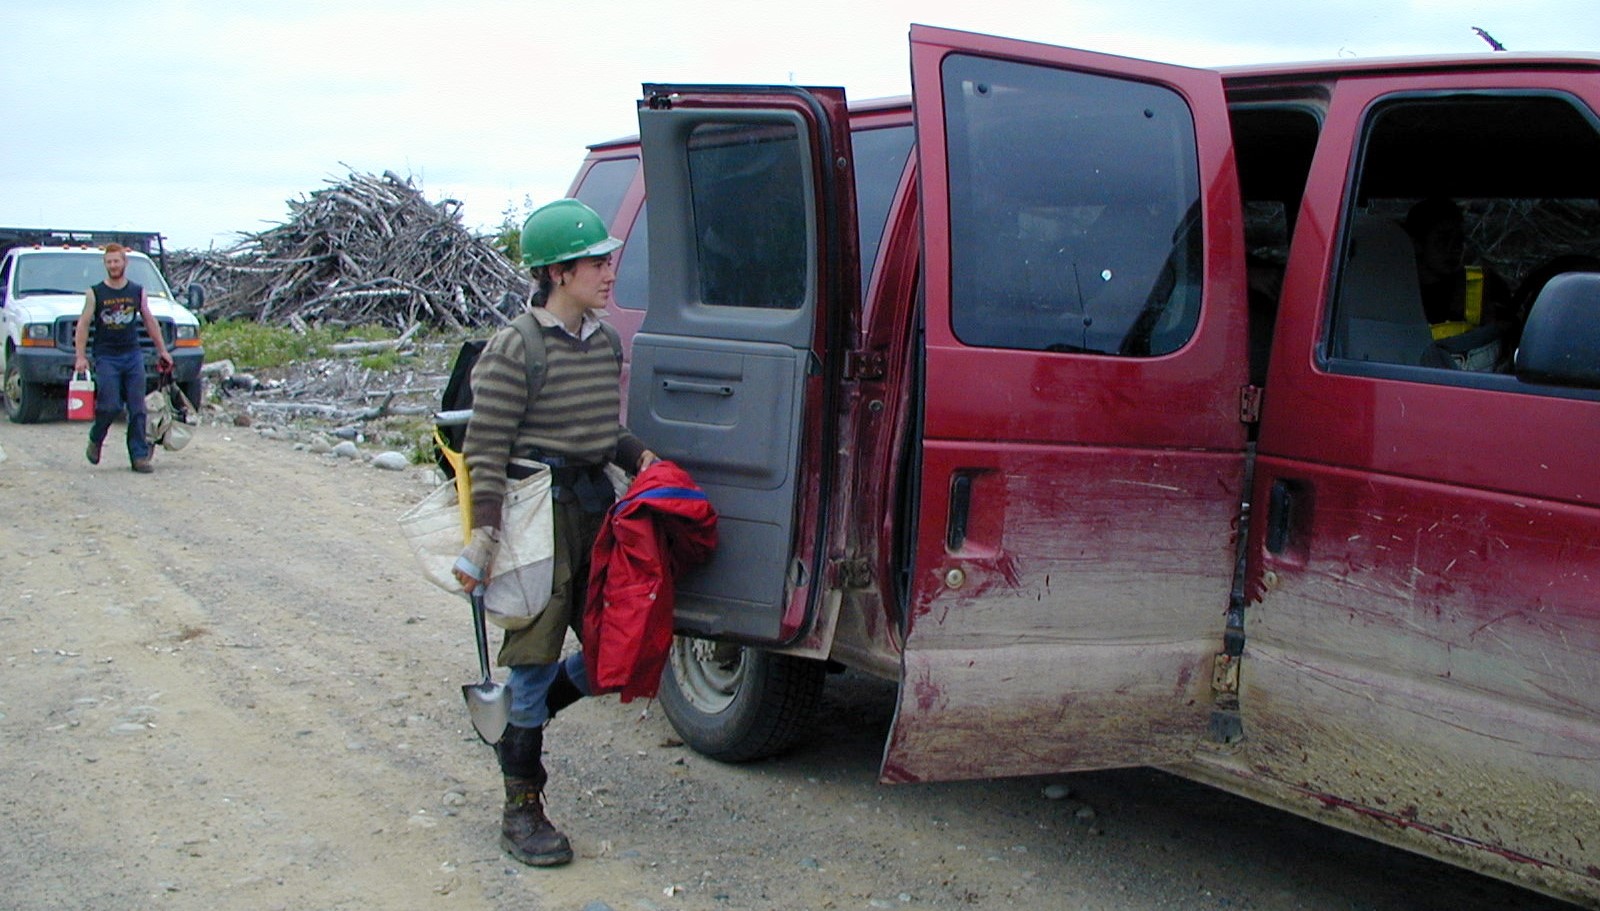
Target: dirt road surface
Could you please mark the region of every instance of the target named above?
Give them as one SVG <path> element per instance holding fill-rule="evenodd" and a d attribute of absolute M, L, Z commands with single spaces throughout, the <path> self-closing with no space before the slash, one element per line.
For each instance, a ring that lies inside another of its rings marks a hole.
<path fill-rule="evenodd" d="M 84 424 L 0 425 L 0 507 L 0 907 L 17 911 L 173 909 L 518 909 L 522 911 L 652 911 L 716 909 L 1361 909 L 1548 909 L 1566 906 L 1143 769 L 1010 781 L 886 787 L 874 783 L 894 687 L 848 674 L 832 680 L 816 737 L 790 757 L 740 768 L 713 763 L 679 745 L 656 705 L 599 699 L 577 704 L 554 723 L 547 738 L 552 814 L 573 838 L 578 860 L 561 870 L 528 870 L 503 856 L 496 845 L 500 788 L 490 751 L 472 735 L 459 691 L 477 672 L 466 604 L 420 581 L 394 519 L 429 487 L 421 472 L 392 472 L 305 451 L 233 426 L 203 426 L 187 451 L 158 454 L 154 476 L 130 473 L 115 431 L 99 468 L 84 462 Z"/>

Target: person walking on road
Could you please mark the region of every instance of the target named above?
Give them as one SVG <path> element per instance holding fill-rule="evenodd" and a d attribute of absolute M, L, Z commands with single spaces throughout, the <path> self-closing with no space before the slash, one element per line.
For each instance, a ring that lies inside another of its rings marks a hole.
<path fill-rule="evenodd" d="M 169 371 L 174 363 L 150 308 L 143 287 L 126 279 L 127 249 L 115 242 L 105 246 L 104 263 L 107 278 L 86 291 L 84 308 L 76 326 L 74 374 L 89 371 L 88 343 L 93 329 L 93 364 L 96 388 L 94 419 L 90 429 L 86 458 L 92 464 L 99 464 L 103 444 L 112 424 L 125 407 L 127 414 L 126 446 L 133 472 L 150 473 L 152 448 L 146 437 L 145 372 L 139 333 L 140 324 L 154 344 L 161 369 Z"/>
<path fill-rule="evenodd" d="M 548 776 L 542 761 L 544 728 L 551 715 L 587 693 L 587 676 L 580 651 L 562 662 L 560 654 L 568 628 L 580 635 L 591 549 L 615 494 L 602 468 L 610 461 L 629 471 L 641 471 L 657 459 L 620 421 L 620 342 L 615 330 L 601 323 L 616 277 L 612 254 L 621 246 L 594 211 L 576 199 L 562 199 L 535 210 L 523 225 L 520 251 L 540 289 L 530 313 L 517 318 L 534 320 L 545 351 L 530 351 L 518 326 L 503 328 L 487 342 L 472 371 L 473 411 L 462 446 L 471 481 L 472 530 L 454 573 L 469 594 L 488 577 L 501 537 L 501 507 L 508 480 L 517 478 L 511 459 L 532 459 L 551 466 L 555 541 L 551 600 L 530 627 L 507 632 L 497 662 L 510 669 L 511 721 L 496 748 L 505 786 L 501 846 L 510 856 L 529 866 L 556 866 L 571 862 L 570 840 L 547 818 L 542 799 Z M 542 381 L 530 383 L 529 358 L 543 357 Z"/>

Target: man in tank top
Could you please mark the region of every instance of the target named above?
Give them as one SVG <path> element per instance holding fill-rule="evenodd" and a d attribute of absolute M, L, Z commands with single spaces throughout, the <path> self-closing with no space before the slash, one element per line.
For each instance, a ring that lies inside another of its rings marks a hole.
<path fill-rule="evenodd" d="M 85 304 L 74 334 L 76 352 L 74 374 L 88 371 L 91 361 L 87 350 L 93 328 L 93 366 L 96 386 L 95 417 L 90 429 L 86 457 L 91 464 L 99 464 L 103 443 L 115 418 L 127 408 L 127 449 L 132 470 L 142 473 L 152 472 L 150 441 L 146 440 L 145 374 L 140 335 L 140 325 L 153 342 L 161 368 L 170 371 L 173 361 L 141 286 L 126 279 L 127 256 L 125 247 L 113 242 L 105 247 L 104 261 L 107 278 L 86 291 Z"/>

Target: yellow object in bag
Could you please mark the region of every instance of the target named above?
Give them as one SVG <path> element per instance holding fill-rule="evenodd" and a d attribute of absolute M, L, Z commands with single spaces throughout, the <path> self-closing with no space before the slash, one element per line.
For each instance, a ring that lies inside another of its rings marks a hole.
<path fill-rule="evenodd" d="M 459 505 L 462 539 L 464 545 L 470 540 L 472 511 L 471 506 L 471 489 L 470 474 L 465 463 L 464 454 L 450 448 L 440 429 L 436 427 L 434 433 L 436 444 L 439 452 L 452 468 L 455 488 Z"/>

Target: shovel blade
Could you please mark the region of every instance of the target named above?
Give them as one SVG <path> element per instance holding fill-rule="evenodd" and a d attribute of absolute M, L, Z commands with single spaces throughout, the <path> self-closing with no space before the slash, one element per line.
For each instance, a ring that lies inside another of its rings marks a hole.
<path fill-rule="evenodd" d="M 511 694 L 507 686 L 489 681 L 485 681 L 476 684 L 464 685 L 462 691 L 473 727 L 484 742 L 492 746 L 500 741 L 509 722 Z"/>

